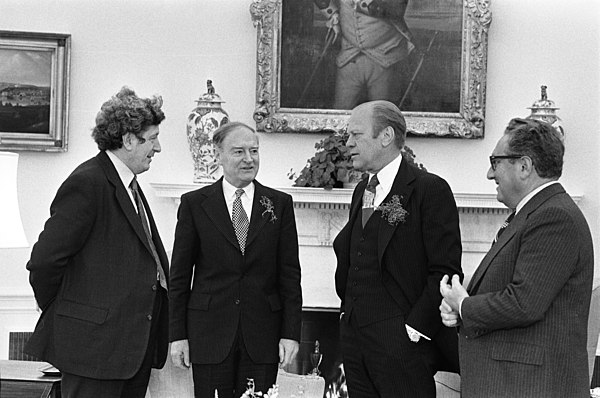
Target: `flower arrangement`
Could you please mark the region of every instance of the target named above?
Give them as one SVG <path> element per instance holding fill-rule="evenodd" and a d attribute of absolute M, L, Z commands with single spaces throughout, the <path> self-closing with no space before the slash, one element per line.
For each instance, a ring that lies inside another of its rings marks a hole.
<path fill-rule="evenodd" d="M 269 198 L 265 196 L 261 196 L 260 200 L 260 204 L 262 205 L 265 210 L 262 212 L 261 216 L 264 217 L 267 215 L 269 216 L 269 220 L 272 224 L 274 222 L 278 219 L 277 218 L 274 212 L 274 206 L 273 202 Z"/>
<path fill-rule="evenodd" d="M 255 392 L 254 379 L 248 379 L 248 384 L 247 389 L 240 398 L 278 398 L 279 394 L 277 385 L 273 385 L 266 393 L 259 392 Z"/>
<path fill-rule="evenodd" d="M 348 135 L 345 131 L 341 133 L 334 132 L 315 144 L 316 153 L 309 159 L 298 176 L 292 169 L 288 174 L 288 178 L 295 181 L 293 186 L 302 187 L 321 187 L 327 189 L 343 187 L 343 183 L 358 183 L 363 177 L 363 173 L 353 169 L 351 159 L 349 155 L 349 149 L 346 145 Z M 414 151 L 406 146 L 401 150 L 405 160 L 417 167 L 426 170 L 423 164 L 416 163 Z"/>
<path fill-rule="evenodd" d="M 382 212 L 381 217 L 385 219 L 391 225 L 395 226 L 401 222 L 405 222 L 408 211 L 403 207 L 401 202 L 402 196 L 393 195 L 390 201 L 383 203 L 376 208 Z"/>

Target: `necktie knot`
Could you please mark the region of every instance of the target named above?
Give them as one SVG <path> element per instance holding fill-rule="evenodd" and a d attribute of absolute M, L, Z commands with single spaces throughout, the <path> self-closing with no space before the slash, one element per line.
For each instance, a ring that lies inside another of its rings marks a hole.
<path fill-rule="evenodd" d="M 375 193 L 376 189 L 376 187 L 379 183 L 377 176 L 377 174 L 374 174 L 369 181 L 367 185 L 367 190 L 373 193 Z"/>
<path fill-rule="evenodd" d="M 242 189 L 238 189 L 235 191 L 236 199 L 241 198 L 241 196 L 246 192 Z"/>
<path fill-rule="evenodd" d="M 134 191 L 138 191 L 138 185 L 136 176 L 134 176 L 130 184 L 130 188 Z"/>
<path fill-rule="evenodd" d="M 516 212 L 513 211 L 507 218 L 501 226 L 498 231 L 494 239 L 493 243 L 496 243 L 502 234 L 508 226 L 513 219 L 516 213 Z"/>

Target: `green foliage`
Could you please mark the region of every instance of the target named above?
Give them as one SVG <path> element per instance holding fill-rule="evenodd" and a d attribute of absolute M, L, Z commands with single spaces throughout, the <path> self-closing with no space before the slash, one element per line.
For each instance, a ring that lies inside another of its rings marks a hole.
<path fill-rule="evenodd" d="M 349 154 L 349 148 L 345 145 L 349 135 L 345 133 L 333 133 L 315 144 L 316 152 L 313 157 L 307 160 L 307 163 L 298 176 L 292 169 L 288 174 L 289 179 L 294 181 L 294 186 L 301 187 L 321 187 L 327 189 L 343 187 L 344 182 L 354 183 L 359 181 L 363 178 L 363 173 L 353 169 Z M 414 159 L 415 157 L 414 153 L 409 147 L 405 146 L 402 152 L 405 159 L 416 167 L 426 169 L 422 164 L 417 164 Z"/>

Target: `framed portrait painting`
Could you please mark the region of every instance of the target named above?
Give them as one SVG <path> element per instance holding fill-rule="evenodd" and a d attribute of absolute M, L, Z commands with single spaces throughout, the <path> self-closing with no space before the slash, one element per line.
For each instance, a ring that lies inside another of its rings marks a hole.
<path fill-rule="evenodd" d="M 249 9 L 258 32 L 257 47 L 257 78 L 255 119 L 259 132 L 298 132 L 341 131 L 345 129 L 351 109 L 362 102 L 384 99 L 397 104 L 406 117 L 409 134 L 419 136 L 470 138 L 482 138 L 484 133 L 487 50 L 487 34 L 491 19 L 488 0 L 254 0 Z"/>
<path fill-rule="evenodd" d="M 71 36 L 67 34 L 9 31 L 0 31 L 0 149 L 40 151 L 66 151 L 68 138 L 68 114 L 70 47 Z"/>

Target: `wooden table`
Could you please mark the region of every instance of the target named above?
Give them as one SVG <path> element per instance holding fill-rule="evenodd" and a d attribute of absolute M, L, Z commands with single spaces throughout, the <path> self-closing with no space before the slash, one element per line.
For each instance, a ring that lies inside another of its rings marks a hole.
<path fill-rule="evenodd" d="M 50 365 L 45 362 L 6 360 L 0 360 L 0 397 L 23 398 L 41 397 L 42 398 L 61 398 L 61 393 L 60 386 L 61 376 L 46 376 L 40 370 Z"/>

